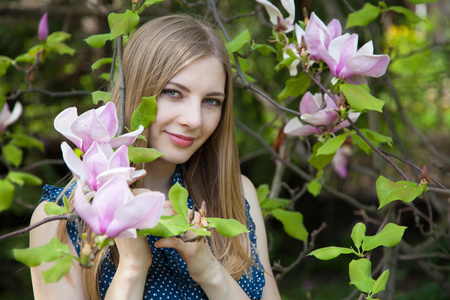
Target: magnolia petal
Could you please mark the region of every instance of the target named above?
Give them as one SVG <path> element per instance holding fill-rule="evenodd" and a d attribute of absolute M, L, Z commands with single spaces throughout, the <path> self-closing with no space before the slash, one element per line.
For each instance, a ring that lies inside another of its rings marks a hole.
<path fill-rule="evenodd" d="M 77 109 L 76 107 L 71 107 L 64 110 L 55 117 L 54 124 L 54 128 L 63 135 L 75 144 L 77 147 L 81 149 L 82 143 L 82 139 L 80 138 L 72 132 L 71 127 L 74 122 L 78 118 Z"/>
<path fill-rule="evenodd" d="M 138 195 L 127 203 L 121 206 L 116 212 L 114 219 L 108 228 L 107 235 L 111 237 L 117 236 L 123 231 L 130 228 L 137 228 L 141 229 L 154 227 L 158 222 L 161 216 L 162 208 L 164 200 L 164 194 L 157 192 L 147 192 Z"/>
<path fill-rule="evenodd" d="M 286 20 L 291 24 L 293 24 L 295 19 L 295 5 L 294 0 L 281 0 L 282 5 L 285 9 L 288 12 L 289 16 Z"/>
<path fill-rule="evenodd" d="M 109 160 L 108 166 L 110 170 L 111 169 L 121 167 L 129 167 L 130 165 L 128 155 L 128 147 L 124 145 L 122 145 L 117 149 Z"/>
<path fill-rule="evenodd" d="M 62 142 L 61 147 L 63 158 L 67 166 L 72 173 L 78 178 L 80 178 L 84 172 L 83 171 L 83 164 L 81 160 L 78 157 L 72 149 L 66 142 Z"/>
<path fill-rule="evenodd" d="M 297 44 L 300 45 L 301 45 L 302 39 L 305 35 L 305 31 L 297 24 L 294 25 L 295 29 L 295 32 L 297 40 Z"/>
<path fill-rule="evenodd" d="M 344 78 L 352 77 L 357 75 L 361 75 L 371 77 L 379 77 L 385 74 L 388 65 L 390 61 L 389 55 L 359 55 L 349 59 L 346 63 L 346 71 Z"/>
<path fill-rule="evenodd" d="M 45 41 L 47 38 L 49 34 L 48 15 L 48 13 L 45 13 L 42 17 L 39 23 L 38 28 L 38 39 L 41 41 Z"/>
<path fill-rule="evenodd" d="M 255 1 L 261 4 L 265 7 L 268 14 L 269 14 L 269 18 L 271 22 L 273 25 L 277 25 L 278 21 L 278 17 L 281 20 L 283 20 L 283 17 L 281 13 L 276 6 L 275 6 L 270 2 L 266 0 L 257 0 Z"/>
<path fill-rule="evenodd" d="M 4 123 L 5 126 L 7 126 L 15 122 L 19 117 L 22 113 L 23 109 L 22 105 L 20 102 L 16 102 L 16 103 L 11 113 L 8 118 Z M 8 109 L 9 111 L 9 106 Z M 6 104 L 5 105 L 6 107 Z"/>
<path fill-rule="evenodd" d="M 373 43 L 374 42 L 370 41 L 365 44 L 357 51 L 356 55 L 373 55 L 374 51 Z"/>
<path fill-rule="evenodd" d="M 106 105 L 102 106 L 95 111 L 100 121 L 107 130 L 108 130 L 110 139 L 114 138 L 117 132 L 118 128 L 118 124 L 116 108 L 114 103 L 109 101 Z"/>
<path fill-rule="evenodd" d="M 301 119 L 302 120 L 310 124 L 318 126 L 327 126 L 331 125 L 335 123 L 339 120 L 340 117 L 337 112 L 333 109 L 323 109 L 311 115 L 309 114 L 302 114 Z"/>
<path fill-rule="evenodd" d="M 3 107 L 1 112 L 0 113 L 0 124 L 4 124 L 4 122 L 5 122 L 10 118 L 11 112 L 7 103 L 5 103 Z"/>
<path fill-rule="evenodd" d="M 81 185 L 77 184 L 77 187 L 75 191 L 74 198 L 74 207 L 77 213 L 91 228 L 94 233 L 98 235 L 102 235 L 105 233 L 100 231 L 100 229 L 96 211 L 84 195 Z"/>
<path fill-rule="evenodd" d="M 330 131 L 334 133 L 340 130 L 349 126 L 351 126 L 350 125 L 349 121 L 345 120 L 339 124 L 331 130 Z M 356 122 L 359 117 L 361 113 L 349 113 L 348 116 L 352 121 L 352 122 Z"/>
<path fill-rule="evenodd" d="M 320 55 L 318 50 L 320 45 L 327 47 L 331 40 L 330 35 L 329 37 L 328 29 L 321 19 L 317 17 L 317 15 L 313 12 L 311 16 L 307 26 L 305 30 L 305 37 L 309 52 L 312 59 L 317 60 L 321 60 Z"/>
<path fill-rule="evenodd" d="M 109 132 L 105 127 L 100 121 L 95 111 L 93 109 L 84 113 L 78 117 L 72 125 L 72 132 L 81 139 L 83 142 L 81 150 L 85 153 L 90 147 L 95 140 L 99 143 L 108 143 L 110 140 Z"/>
<path fill-rule="evenodd" d="M 99 146 L 97 142 L 94 142 L 88 150 L 84 156 L 83 161 L 83 167 L 84 173 L 86 177 L 86 183 L 92 190 L 97 191 L 99 187 L 97 180 L 97 176 L 104 171 L 108 170 L 108 162 L 107 158 Z"/>
<path fill-rule="evenodd" d="M 330 22 L 327 26 L 328 31 L 330 35 L 331 40 L 341 35 L 342 35 L 342 27 L 340 21 L 336 19 L 334 19 L 330 21 Z"/>
<path fill-rule="evenodd" d="M 321 95 L 322 94 L 318 93 L 314 95 L 308 91 L 304 95 L 301 100 L 299 107 L 299 111 L 303 114 L 311 114 L 311 115 L 315 113 L 319 110 L 322 103 Z"/>
<path fill-rule="evenodd" d="M 132 176 L 134 172 L 135 169 L 131 167 L 117 167 L 119 168 L 115 168 L 104 171 L 97 175 L 96 180 L 96 182 L 99 188 L 105 184 L 105 183 L 111 179 L 116 176 L 119 176 L 123 178 L 127 181 L 127 184 L 129 184 L 133 181 L 133 177 Z"/>
<path fill-rule="evenodd" d="M 114 219 L 117 210 L 131 198 L 133 197 L 129 189 L 128 185 L 123 177 L 119 176 L 115 176 L 107 182 L 100 187 L 95 196 L 92 205 L 96 211 L 98 217 L 100 229 L 106 232 L 111 223 Z"/>
<path fill-rule="evenodd" d="M 340 178 L 343 178 L 347 177 L 348 172 L 347 170 L 348 158 L 345 154 L 343 150 L 339 148 L 334 156 L 332 160 L 332 164 L 333 168 Z"/>
<path fill-rule="evenodd" d="M 136 130 L 120 136 L 111 140 L 110 143 L 111 147 L 115 149 L 121 146 L 121 145 L 125 145 L 127 146 L 132 144 L 142 132 L 144 128 L 141 124 L 137 130 Z"/>
<path fill-rule="evenodd" d="M 301 123 L 299 119 L 296 117 L 292 119 L 286 124 L 286 125 L 284 129 L 284 133 L 295 136 L 306 136 L 314 134 L 320 134 L 323 132 L 316 127 L 309 125 L 305 125 Z"/>

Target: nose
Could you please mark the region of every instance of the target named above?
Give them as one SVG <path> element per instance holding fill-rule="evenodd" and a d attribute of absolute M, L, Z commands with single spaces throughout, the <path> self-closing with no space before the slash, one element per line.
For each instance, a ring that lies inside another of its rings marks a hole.
<path fill-rule="evenodd" d="M 194 129 L 200 127 L 202 123 L 202 119 L 201 100 L 198 100 L 192 99 L 188 101 L 187 101 L 185 106 L 183 108 L 179 119 L 179 123 L 184 126 Z"/>

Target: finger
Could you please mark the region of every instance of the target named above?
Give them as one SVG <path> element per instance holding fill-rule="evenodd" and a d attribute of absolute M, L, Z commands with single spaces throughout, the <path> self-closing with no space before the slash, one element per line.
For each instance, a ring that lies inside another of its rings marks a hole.
<path fill-rule="evenodd" d="M 162 214 L 164 216 L 170 216 L 175 215 L 177 214 L 173 207 L 172 203 L 169 201 L 164 201 L 163 205 Z"/>

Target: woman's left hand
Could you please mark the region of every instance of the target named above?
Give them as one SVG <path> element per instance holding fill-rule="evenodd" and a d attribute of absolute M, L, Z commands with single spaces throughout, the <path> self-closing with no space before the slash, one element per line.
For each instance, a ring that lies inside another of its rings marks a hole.
<path fill-rule="evenodd" d="M 170 237 L 168 238 L 163 238 L 155 242 L 155 247 L 160 248 L 166 247 L 176 249 L 181 257 L 186 263 L 190 274 L 193 280 L 200 284 L 207 282 L 217 275 L 221 267 L 220 263 L 217 260 L 212 253 L 209 245 L 206 240 L 206 237 L 194 242 L 188 241 L 187 242 L 178 237 Z M 187 231 L 184 236 L 185 240 L 195 239 L 197 235 L 191 231 Z M 198 219 L 198 214 L 196 211 L 196 218 L 194 218 L 194 224 L 196 219 Z M 188 215 L 192 213 L 190 209 Z"/>

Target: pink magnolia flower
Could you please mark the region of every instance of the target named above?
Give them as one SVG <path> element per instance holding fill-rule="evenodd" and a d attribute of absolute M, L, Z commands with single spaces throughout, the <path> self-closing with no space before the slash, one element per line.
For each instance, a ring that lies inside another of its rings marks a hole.
<path fill-rule="evenodd" d="M 108 181 L 96 192 L 91 204 L 84 193 L 81 185 L 77 185 L 74 201 L 74 206 L 77 213 L 91 228 L 94 233 L 99 236 L 105 235 L 109 238 L 136 238 L 137 234 L 136 229 L 152 228 L 157 224 L 160 218 L 165 197 L 163 193 L 150 191 L 134 196 L 130 190 L 124 178 L 120 176 L 115 176 Z"/>
<path fill-rule="evenodd" d="M 371 40 L 358 50 L 357 51 L 358 41 L 358 35 L 354 34 L 350 35 L 346 34 L 332 40 L 329 45 L 327 50 L 323 48 L 319 48 L 319 52 L 322 59 L 328 66 L 332 75 L 337 78 L 339 78 L 351 84 L 362 84 L 366 83 L 364 76 L 373 77 L 380 77 L 385 73 L 390 60 L 389 55 L 373 55 L 373 44 Z"/>
<path fill-rule="evenodd" d="M 310 54 L 310 58 L 316 61 L 320 61 L 323 60 L 320 52 L 328 49 L 330 43 L 334 39 L 342 35 L 342 27 L 340 23 L 336 18 L 331 21 L 326 26 L 323 21 L 313 12 L 308 23 L 304 32 L 306 44 L 307 44 L 308 53 Z"/>
<path fill-rule="evenodd" d="M 39 23 L 38 30 L 38 37 L 40 41 L 45 41 L 47 38 L 49 34 L 48 18 L 48 14 L 46 12 L 42 17 Z"/>
<path fill-rule="evenodd" d="M 275 25 L 275 32 L 283 32 L 288 33 L 294 29 L 295 9 L 295 5 L 294 0 L 281 0 L 282 5 L 288 13 L 289 17 L 285 19 L 281 13 L 276 6 L 275 6 L 270 2 L 266 0 L 257 0 L 255 1 L 263 5 L 266 9 L 269 15 L 270 20 L 273 25 Z"/>
<path fill-rule="evenodd" d="M 352 152 L 352 148 L 345 144 L 339 148 L 336 152 L 332 160 L 332 164 L 334 171 L 338 174 L 340 178 L 346 178 L 348 174 L 347 166 L 348 164 L 348 158 L 351 156 Z"/>
<path fill-rule="evenodd" d="M 11 112 L 7 103 L 5 103 L 0 114 L 0 133 L 4 131 L 10 124 L 14 123 L 18 119 L 22 112 L 23 108 L 20 102 L 16 102 L 14 106 L 13 111 Z"/>
<path fill-rule="evenodd" d="M 67 108 L 63 111 L 55 118 L 54 125 L 55 129 L 71 141 L 84 153 L 89 149 L 94 142 L 101 144 L 108 144 L 115 149 L 122 145 L 129 145 L 133 143 L 144 128 L 141 126 L 136 130 L 115 138 L 118 128 L 118 124 L 116 110 L 114 103 L 110 102 L 99 108 L 90 110 L 78 116 L 76 107 Z"/>
<path fill-rule="evenodd" d="M 325 103 L 323 103 L 323 99 L 320 93 L 313 95 L 308 91 L 302 98 L 299 109 L 301 115 L 300 119 L 310 124 L 304 124 L 296 117 L 290 120 L 285 126 L 284 131 L 286 134 L 298 136 L 307 136 L 313 134 L 318 134 L 320 135 L 326 132 L 335 132 L 350 125 L 348 121 L 340 122 L 340 116 L 338 113 L 339 109 L 333 100 L 326 93 L 325 98 Z M 361 113 L 349 113 L 349 116 L 352 121 L 356 121 Z"/>
<path fill-rule="evenodd" d="M 86 186 L 85 190 L 96 191 L 107 181 L 113 177 L 119 175 L 130 183 L 137 178 L 141 177 L 145 174 L 145 170 L 141 170 L 135 171 L 135 168 L 130 167 L 128 156 L 128 148 L 122 144 L 115 153 L 109 144 L 105 144 L 101 146 L 95 141 L 85 154 L 82 161 L 78 157 L 69 145 L 64 141 L 61 146 L 64 161 L 73 174 L 80 179 L 80 186 Z"/>

